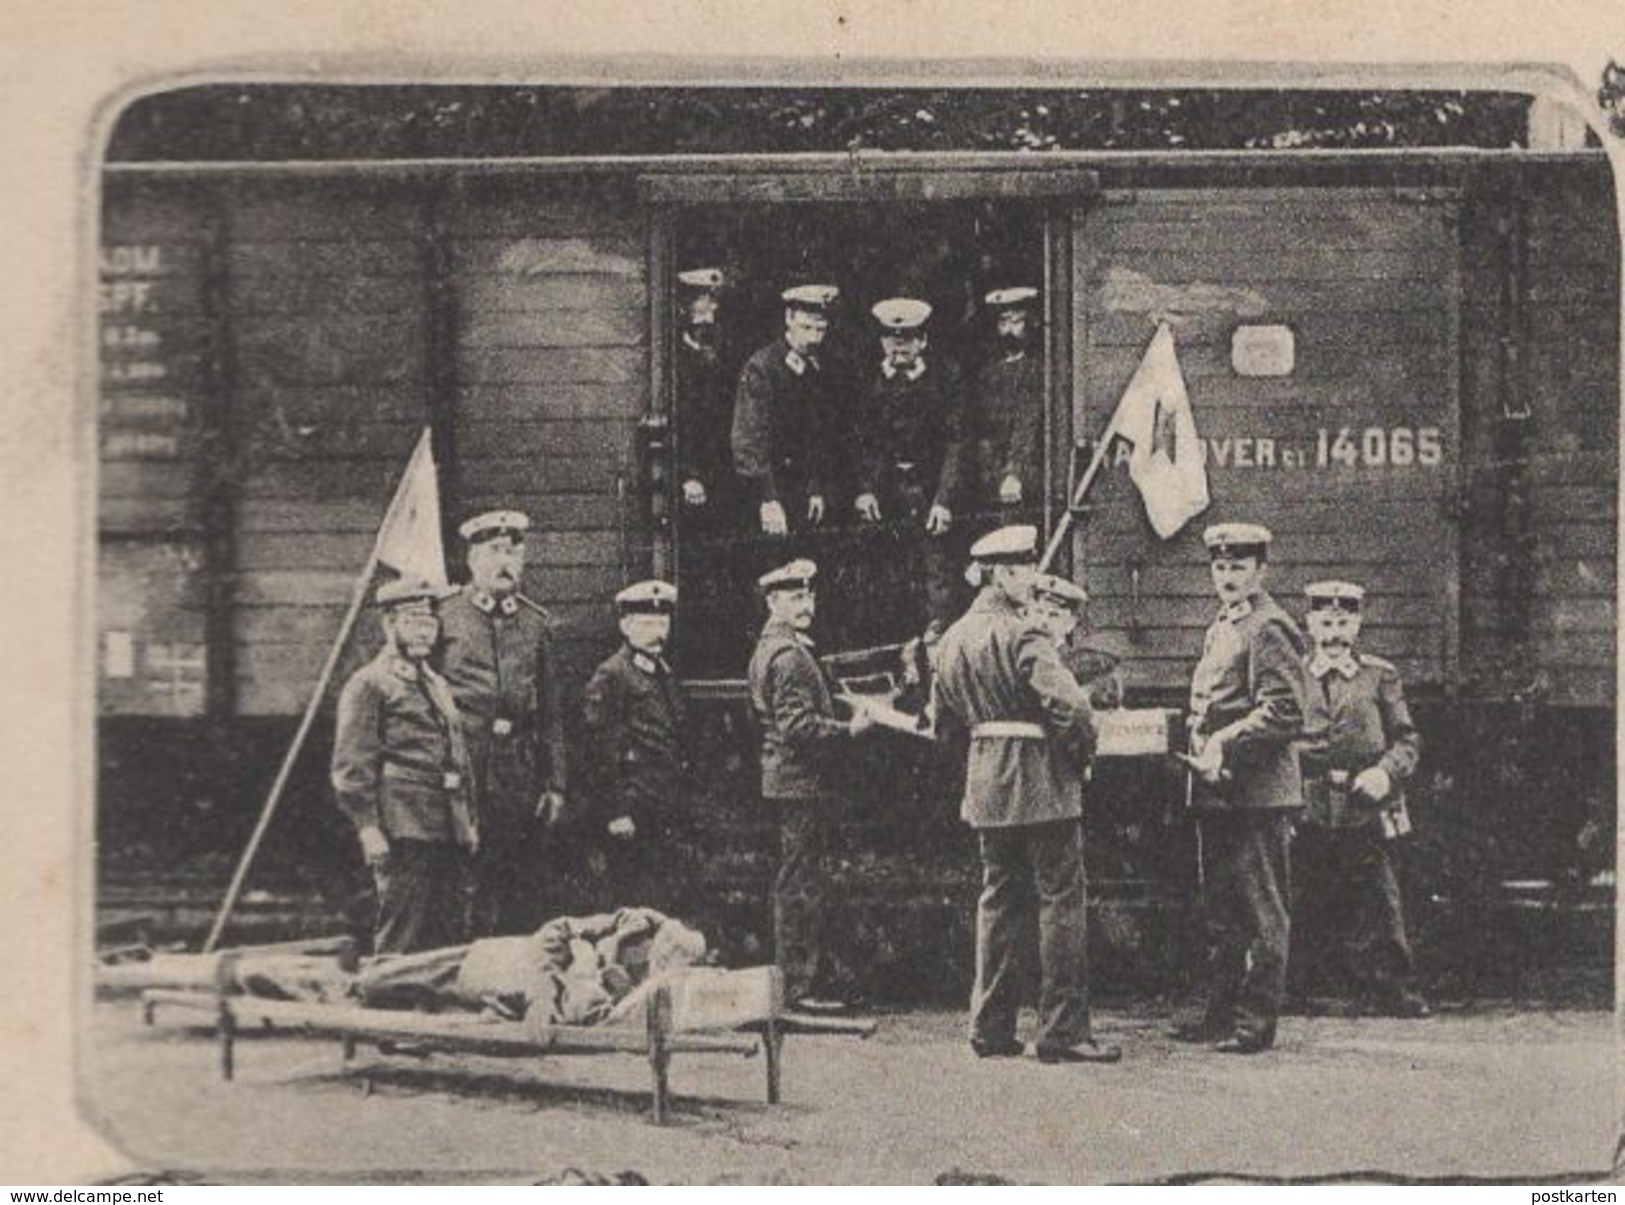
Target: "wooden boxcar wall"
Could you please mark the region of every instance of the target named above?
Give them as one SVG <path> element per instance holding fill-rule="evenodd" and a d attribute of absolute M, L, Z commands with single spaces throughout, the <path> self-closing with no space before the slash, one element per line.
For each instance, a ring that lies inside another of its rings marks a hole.
<path fill-rule="evenodd" d="M 608 601 L 636 554 L 646 564 L 649 546 L 633 504 L 634 428 L 647 396 L 647 236 L 634 206 L 597 203 L 591 188 L 433 185 L 397 182 L 109 183 L 102 252 L 102 455 L 99 582 L 103 713 L 202 715 L 209 672 L 217 678 L 209 709 L 218 716 L 288 716 L 303 708 L 411 448 L 425 424 L 435 429 L 448 525 L 492 505 L 520 506 L 536 521 L 525 590 L 554 612 L 569 680 L 581 682 L 613 633 Z M 377 641 L 370 616 L 340 670 L 352 667 Z M 451 538 L 447 551 L 458 576 L 460 549 Z"/>
<path fill-rule="evenodd" d="M 287 716 L 301 707 L 412 441 L 425 422 L 436 429 L 449 520 L 497 503 L 523 506 L 538 521 L 527 591 L 555 611 L 571 680 L 578 684 L 612 639 L 608 598 L 627 574 L 648 568 L 650 545 L 634 441 L 650 389 L 650 216 L 615 179 L 488 180 L 471 173 L 438 180 L 109 180 L 105 195 L 101 301 L 100 706 L 108 714 Z M 1373 641 L 1417 681 L 1474 696 L 1604 706 L 1613 700 L 1619 269 L 1610 178 L 1601 162 L 1490 166 L 1445 190 L 1296 187 L 1115 190 L 1074 228 L 1074 430 L 1096 432 L 1132 371 L 1158 312 L 1170 312 L 1203 436 L 1231 441 L 1228 462 L 1212 461 L 1216 518 L 1260 514 L 1280 529 L 1283 594 L 1314 572 L 1351 573 L 1374 586 Z M 1080 545 L 1101 625 L 1122 635 L 1140 685 L 1178 691 L 1209 609 L 1195 526 L 1165 546 L 1154 539 L 1120 470 L 1101 481 Z M 1286 469 L 1280 458 L 1287 442 L 1312 455 L 1319 427 L 1441 428 L 1441 463 Z M 1231 371 L 1229 337 L 1237 321 L 1292 325 L 1299 363 L 1289 378 L 1240 378 Z M 1275 465 L 1237 465 L 1238 437 L 1274 436 Z"/>
<path fill-rule="evenodd" d="M 1398 664 L 1409 682 L 1437 684 L 1454 672 L 1456 535 L 1447 511 L 1459 466 L 1456 330 L 1456 204 L 1449 193 L 1385 188 L 1295 187 L 1106 190 L 1099 205 L 1081 214 L 1074 228 L 1074 430 L 1091 436 L 1101 431 L 1135 373 L 1158 321 L 1168 323 L 1205 453 L 1211 503 L 1207 511 L 1166 542 L 1152 531 L 1121 457 L 1100 478 L 1076 537 L 1097 628 L 1127 651 L 1132 686 L 1182 695 L 1214 609 L 1200 533 L 1208 523 L 1240 520 L 1266 523 L 1277 536 L 1272 585 L 1289 610 L 1301 610 L 1301 585 L 1322 576 L 1350 577 L 1368 585 L 1368 645 Z M 1232 365 L 1232 332 L 1244 324 L 1290 331 L 1294 353 L 1279 375 L 1246 375 Z"/>

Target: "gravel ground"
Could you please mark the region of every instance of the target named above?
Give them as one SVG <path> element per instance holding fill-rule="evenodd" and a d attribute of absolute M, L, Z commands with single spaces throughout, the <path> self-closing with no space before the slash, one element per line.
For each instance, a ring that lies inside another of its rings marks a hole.
<path fill-rule="evenodd" d="M 630 1170 L 652 1182 L 774 1183 L 833 1182 L 927 1183 L 945 1175 L 1036 1182 L 1143 1181 L 1194 1175 L 1313 1177 L 1341 1173 L 1520 1180 L 1605 1172 L 1614 1146 L 1612 1021 L 1604 1011 L 1482 1008 L 1420 1020 L 1287 1017 L 1275 1052 L 1254 1058 L 1224 1057 L 1166 1039 L 1167 1017 L 1105 1011 L 1096 1027 L 1125 1047 L 1125 1060 L 1115 1067 L 1045 1067 L 1032 1060 L 978 1062 L 961 1039 L 961 1017 L 941 1011 L 886 1015 L 874 1039 L 791 1037 L 786 1048 L 784 1104 L 765 1105 L 761 1060 L 715 1055 L 678 1055 L 671 1076 L 678 1099 L 672 1124 L 659 1129 L 646 1121 L 648 1068 L 635 1057 L 558 1058 L 537 1063 L 480 1059 L 384 1060 L 367 1052 L 345 1073 L 336 1042 L 250 1035 L 238 1044 L 238 1079 L 220 1082 L 209 1036 L 175 1018 L 144 1029 L 133 1001 L 98 1003 L 82 1062 L 86 1109 L 138 1167 L 225 1181 L 528 1181 L 557 1178 L 570 1169 L 603 1176 Z"/>

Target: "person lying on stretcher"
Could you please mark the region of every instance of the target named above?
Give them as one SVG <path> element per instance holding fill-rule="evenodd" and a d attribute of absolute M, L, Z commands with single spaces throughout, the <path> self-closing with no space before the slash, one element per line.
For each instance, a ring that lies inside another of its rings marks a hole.
<path fill-rule="evenodd" d="M 429 1011 L 462 1010 L 486 1012 L 495 1019 L 522 1020 L 541 1031 L 557 1025 L 634 1024 L 649 988 L 685 969 L 706 964 L 712 957 L 703 934 L 650 908 L 624 908 L 608 914 L 553 919 L 530 936 L 481 939 L 470 944 L 411 954 L 381 956 L 368 960 L 354 974 L 302 975 L 292 981 L 270 972 L 240 976 L 242 989 L 252 995 L 322 1001 L 356 1000 L 368 1007 Z"/>

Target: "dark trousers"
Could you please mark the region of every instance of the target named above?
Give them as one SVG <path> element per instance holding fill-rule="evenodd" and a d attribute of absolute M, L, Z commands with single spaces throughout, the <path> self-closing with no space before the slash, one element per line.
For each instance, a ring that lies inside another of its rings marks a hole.
<path fill-rule="evenodd" d="M 1292 972 L 1295 985 L 1304 991 L 1319 983 L 1350 987 L 1376 1001 L 1391 1001 L 1413 990 L 1414 962 L 1405 924 L 1402 899 L 1389 844 L 1375 825 L 1346 828 L 1304 827 L 1293 841 L 1293 857 L 1297 871 L 1295 878 Z"/>
<path fill-rule="evenodd" d="M 535 821 L 523 822 L 515 817 L 508 823 L 482 827 L 480 851 L 471 865 L 466 895 L 467 928 L 470 937 L 508 936 L 534 932 L 541 924 L 559 914 L 569 903 L 561 889 L 564 871 L 555 836 Z"/>
<path fill-rule="evenodd" d="M 828 798 L 777 800 L 780 831 L 780 857 L 774 888 L 774 919 L 775 959 L 783 974 L 786 999 L 793 1002 L 800 997 L 836 988 L 836 965 L 830 947 L 826 902 L 827 888 L 827 857 L 837 813 L 836 800 Z"/>
<path fill-rule="evenodd" d="M 1212 1029 L 1272 1042 L 1284 992 L 1290 936 L 1290 811 L 1258 809 L 1204 816 L 1201 821 L 1206 893 L 1206 920 L 1209 954 L 1205 1024 Z"/>
<path fill-rule="evenodd" d="M 971 1006 L 971 1037 L 976 1041 L 997 1045 L 1012 1041 L 1028 969 L 1024 953 L 1027 935 L 1036 919 L 1040 976 L 1036 1045 L 1059 1050 L 1090 1038 L 1088 986 L 1086 888 L 1081 822 L 1071 820 L 978 830 L 984 882 L 977 913 L 976 979 Z"/>
<path fill-rule="evenodd" d="M 460 850 L 452 843 L 402 839 L 392 840 L 385 860 L 373 870 L 378 899 L 378 912 L 373 951 L 378 954 L 411 953 L 458 944 L 463 939 L 462 870 Z"/>

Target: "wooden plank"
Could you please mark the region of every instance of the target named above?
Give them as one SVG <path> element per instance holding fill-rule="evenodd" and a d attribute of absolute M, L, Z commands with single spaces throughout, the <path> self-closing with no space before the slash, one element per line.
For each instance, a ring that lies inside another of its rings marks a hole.
<path fill-rule="evenodd" d="M 354 566 L 357 573 L 365 563 L 375 538 L 372 532 L 256 532 L 242 534 L 238 543 L 238 567 L 243 570 L 331 567 L 342 568 Z"/>
<path fill-rule="evenodd" d="M 98 483 L 100 496 L 105 499 L 187 498 L 195 488 L 194 479 L 197 470 L 195 464 L 178 462 L 127 460 L 102 463 L 98 469 Z"/>
<path fill-rule="evenodd" d="M 361 565 L 351 568 L 339 569 L 243 570 L 236 575 L 235 596 L 240 607 L 294 605 L 323 607 L 342 606 L 349 602 Z"/>
<path fill-rule="evenodd" d="M 548 310 L 519 313 L 476 312 L 469 315 L 458 331 L 459 351 L 484 348 L 568 347 L 641 347 L 646 344 L 648 319 L 645 311 L 640 308 L 620 310 Z"/>
<path fill-rule="evenodd" d="M 421 277 L 423 269 L 421 248 L 410 240 L 359 236 L 353 231 L 344 239 L 316 241 L 305 237 L 268 241 L 250 241 L 239 237 L 227 243 L 226 261 L 229 274 L 301 276 L 307 274 L 325 277 Z M 375 236 L 378 232 L 369 230 L 367 234 Z"/>
<path fill-rule="evenodd" d="M 1347 278 L 1320 280 L 1274 280 L 1237 286 L 1215 281 L 1197 282 L 1207 286 L 1199 291 L 1190 282 L 1153 282 L 1146 278 L 1146 283 L 1157 289 L 1171 288 L 1188 290 L 1188 309 L 1211 309 L 1260 321 L 1263 314 L 1289 314 L 1307 310 L 1319 313 L 1360 313 L 1368 311 L 1437 309 L 1447 304 L 1451 296 L 1448 282 L 1442 275 L 1398 280 Z M 1105 273 L 1093 280 L 1083 299 L 1089 314 L 1112 313 L 1107 303 L 1114 300 L 1119 304 L 1135 295 L 1136 281 L 1120 274 L 1115 287 L 1108 288 Z"/>
<path fill-rule="evenodd" d="M 162 225 L 156 230 L 138 221 L 120 224 L 121 235 L 105 224 L 98 252 L 98 277 L 103 280 L 126 279 L 156 279 L 173 275 L 200 281 L 205 270 L 207 249 L 203 244 L 206 217 L 200 206 L 175 215 L 175 222 L 186 221 L 191 227 L 184 235 L 178 230 L 163 232 Z"/>
<path fill-rule="evenodd" d="M 646 244 L 640 232 L 622 229 L 605 236 L 589 236 L 457 239 L 450 244 L 451 267 L 454 275 L 495 275 L 527 277 L 565 275 L 600 275 L 644 277 Z"/>
<path fill-rule="evenodd" d="M 648 292 L 641 280 L 628 277 L 599 276 L 518 278 L 493 276 L 453 277 L 460 322 L 469 321 L 472 315 L 494 312 L 515 312 L 526 313 L 550 310 L 582 310 L 596 312 L 634 310 L 646 305 Z"/>
<path fill-rule="evenodd" d="M 482 183 L 454 194 L 445 211 L 444 227 L 459 239 L 507 236 L 545 238 L 641 238 L 645 229 L 643 212 L 625 202 L 630 201 L 630 187 L 626 182 L 567 180 L 497 185 Z"/>
<path fill-rule="evenodd" d="M 312 500 L 343 498 L 379 499 L 381 507 L 386 504 L 405 466 L 371 458 L 337 462 L 317 462 L 303 461 L 269 462 L 256 465 L 243 482 L 244 495 L 249 498 L 290 498 Z"/>
<path fill-rule="evenodd" d="M 1612 598 L 1555 597 L 1537 598 L 1534 610 L 1534 627 L 1537 632 L 1549 632 L 1558 637 L 1576 634 L 1597 633 L 1613 634 L 1617 629 L 1617 608 Z"/>
<path fill-rule="evenodd" d="M 521 457 L 470 458 L 459 462 L 459 496 L 465 498 L 469 507 L 476 505 L 474 499 L 502 499 L 510 496 L 563 493 L 588 493 L 614 489 L 617 475 L 631 473 L 630 462 L 535 454 Z"/>
<path fill-rule="evenodd" d="M 1248 320 L 1282 324 L 1293 328 L 1297 355 L 1301 362 L 1321 348 L 1364 348 L 1371 356 L 1395 349 L 1442 343 L 1447 333 L 1447 318 L 1436 309 L 1380 309 L 1357 311 L 1331 311 L 1304 307 L 1293 311 L 1275 310 Z M 1172 325 L 1180 352 L 1197 345 L 1222 347 L 1227 355 L 1239 319 L 1234 312 L 1211 311 L 1181 314 Z M 1148 342 L 1146 312 L 1100 312 L 1090 318 L 1089 339 L 1091 347 L 1134 346 L 1143 349 Z"/>
<path fill-rule="evenodd" d="M 1445 348 L 1432 344 L 1410 344 L 1403 355 L 1391 354 L 1373 358 L 1354 346 L 1325 347 L 1299 344 L 1296 373 L 1300 380 L 1323 379 L 1349 382 L 1350 388 L 1378 392 L 1392 383 L 1421 379 L 1441 382 L 1448 379 Z M 1148 323 L 1139 339 L 1123 345 L 1090 344 L 1083 350 L 1085 379 L 1092 397 L 1107 397 L 1113 406 L 1139 364 L 1154 328 Z M 1195 396 L 1196 382 L 1214 377 L 1233 378 L 1228 341 L 1197 343 L 1179 348 L 1180 367 Z"/>
<path fill-rule="evenodd" d="M 385 314 L 401 316 L 420 312 L 425 304 L 425 284 L 418 274 L 383 275 L 348 273 L 327 269 L 319 271 L 285 271 L 278 267 L 235 270 L 228 281 L 228 308 L 233 314 L 252 315 L 272 314 L 318 316 L 345 314 Z"/>
<path fill-rule="evenodd" d="M 637 178 L 640 199 L 652 203 L 701 204 L 768 204 L 814 202 L 925 202 L 980 201 L 996 199 L 1084 198 L 1098 188 L 1097 172 L 1077 168 L 1033 169 L 1028 161 L 1021 170 L 971 170 L 944 167 L 928 171 L 896 171 L 861 163 L 851 172 L 740 173 L 736 172 L 650 173 Z"/>
<path fill-rule="evenodd" d="M 409 421 L 421 425 L 428 422 L 428 404 L 426 392 L 419 386 L 354 385 L 339 383 L 312 385 L 293 383 L 272 384 L 258 382 L 244 384 L 237 392 L 240 413 L 251 417 L 279 407 L 285 414 L 298 417 L 315 416 L 354 415 L 367 422 Z"/>
<path fill-rule="evenodd" d="M 1096 596 L 1090 603 L 1090 621 L 1102 628 L 1128 628 L 1135 624 L 1150 629 L 1205 628 L 1213 622 L 1218 607 L 1212 598 L 1173 597 L 1144 594 L 1138 599 L 1116 596 Z M 1370 626 L 1415 632 L 1436 632 L 1439 625 L 1437 598 L 1400 598 L 1385 596 L 1368 599 L 1367 619 Z M 1283 597 L 1278 600 L 1293 614 L 1301 617 L 1305 607 L 1299 599 Z"/>
<path fill-rule="evenodd" d="M 258 645 L 295 644 L 329 646 L 338 632 L 345 610 L 343 604 L 331 606 L 239 606 L 234 613 L 234 625 L 238 643 Z"/>
<path fill-rule="evenodd" d="M 309 414 L 290 414 L 278 409 L 254 415 L 244 434 L 243 445 L 258 462 L 275 460 L 330 460 L 379 459 L 397 464 L 403 471 L 423 430 L 420 422 L 362 422 L 352 415 L 325 416 Z"/>
<path fill-rule="evenodd" d="M 1359 547 L 1345 530 L 1319 533 L 1297 533 L 1278 539 L 1272 551 L 1277 562 L 1284 563 L 1298 559 L 1313 563 L 1342 562 L 1352 572 L 1358 563 L 1354 558 Z M 1429 565 L 1437 562 L 1439 533 L 1425 529 L 1395 529 L 1386 545 L 1372 545 L 1371 559 L 1376 562 L 1394 564 Z M 1124 561 L 1137 557 L 1145 558 L 1158 543 L 1148 527 L 1144 535 L 1128 532 L 1089 532 L 1085 538 L 1086 555 L 1090 563 Z M 1176 557 L 1188 564 L 1205 564 L 1205 552 L 1195 540 L 1171 553 L 1165 549 L 1158 550 L 1159 559 L 1174 561 Z M 1257 517 L 1268 524 L 1274 519 L 1273 514 Z"/>
<path fill-rule="evenodd" d="M 1138 593 L 1142 597 L 1189 597 L 1203 599 L 1216 611 L 1217 605 L 1206 564 L 1188 563 L 1152 563 L 1140 567 Z M 1345 558 L 1313 564 L 1298 560 L 1270 566 L 1269 589 L 1282 605 L 1293 611 L 1302 609 L 1301 588 L 1308 582 L 1336 577 L 1346 579 L 1354 571 Z M 1437 600 L 1437 584 L 1404 567 L 1383 563 L 1357 566 L 1358 580 L 1373 597 L 1419 597 Z M 1122 563 L 1103 563 L 1091 566 L 1083 582 L 1093 598 L 1133 596 L 1135 590 L 1131 567 Z"/>
<path fill-rule="evenodd" d="M 1244 378 L 1232 374 L 1207 376 L 1190 384 L 1190 394 L 1200 422 L 1214 412 L 1249 410 L 1341 413 L 1354 407 L 1370 415 L 1393 415 L 1446 413 L 1449 405 L 1442 378 L 1409 378 L 1392 374 L 1380 384 L 1346 380 L 1302 379 L 1296 376 L 1273 378 Z M 1091 396 L 1108 397 L 1112 406 L 1117 402 L 1093 361 L 1087 367 L 1087 382 L 1096 387 Z M 1131 366 L 1116 385 L 1119 397 L 1133 372 Z"/>
<path fill-rule="evenodd" d="M 130 498 L 109 497 L 104 494 L 98 497 L 97 524 L 98 531 L 110 534 L 165 533 L 186 530 L 200 530 L 202 523 L 196 504 L 187 498 L 161 497 Z"/>
<path fill-rule="evenodd" d="M 1285 207 L 1263 204 L 1253 207 L 1210 203 L 1184 206 L 1156 205 L 1106 208 L 1090 213 L 1085 226 L 1091 242 L 1114 251 L 1140 248 L 1200 253 L 1204 248 L 1220 244 L 1258 253 L 1309 246 L 1336 249 L 1352 259 L 1373 253 L 1423 255 L 1439 251 L 1446 241 L 1440 213 L 1396 205 Z"/>
<path fill-rule="evenodd" d="M 1103 281 L 1112 267 L 1146 276 L 1160 284 L 1208 283 L 1229 286 L 1250 286 L 1278 281 L 1367 280 L 1436 280 L 1440 269 L 1436 257 L 1397 250 L 1367 251 L 1353 256 L 1345 248 L 1303 245 L 1262 250 L 1214 244 L 1192 248 L 1091 246 L 1084 251 L 1086 277 L 1091 283 Z"/>
<path fill-rule="evenodd" d="M 461 422 L 456 430 L 459 456 L 486 457 L 510 456 L 533 450 L 551 456 L 585 456 L 618 462 L 629 453 L 633 434 L 631 424 L 618 420 L 567 420 L 536 423 L 500 421 Z"/>
<path fill-rule="evenodd" d="M 600 384 L 549 384 L 522 382 L 516 383 L 466 385 L 458 389 L 455 404 L 458 421 L 478 421 L 495 418 L 514 421 L 538 421 L 556 419 L 635 419 L 641 412 L 641 401 L 616 388 Z"/>
<path fill-rule="evenodd" d="M 269 182 L 260 180 L 242 183 L 231 196 L 232 241 L 247 244 L 282 241 L 309 241 L 350 242 L 362 234 L 372 241 L 417 239 L 424 225 L 421 203 L 412 188 L 394 181 L 300 182 Z"/>
<path fill-rule="evenodd" d="M 609 384 L 642 391 L 647 386 L 647 358 L 641 350 L 590 348 L 538 348 L 532 349 L 468 348 L 457 365 L 458 383 L 463 384 L 508 382 L 593 383 Z"/>

